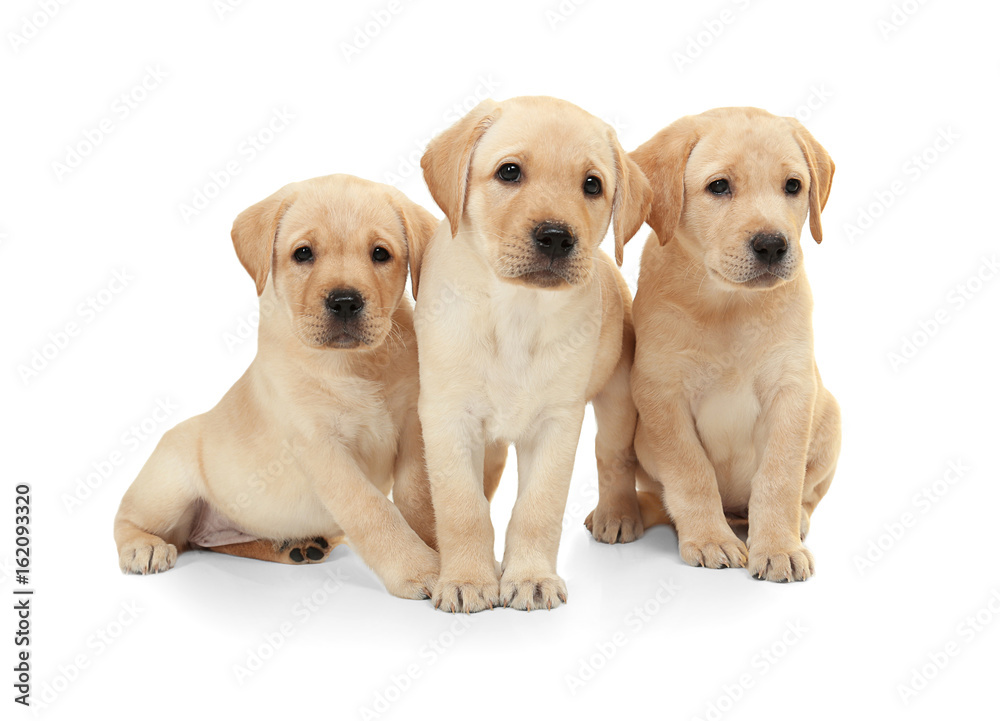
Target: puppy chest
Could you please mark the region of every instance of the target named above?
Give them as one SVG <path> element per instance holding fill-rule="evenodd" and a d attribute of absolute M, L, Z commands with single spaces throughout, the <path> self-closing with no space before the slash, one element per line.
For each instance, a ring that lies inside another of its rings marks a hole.
<path fill-rule="evenodd" d="M 758 461 L 755 439 L 761 414 L 761 405 L 750 380 L 739 377 L 735 372 L 704 389 L 692 407 L 696 429 L 707 456 L 715 468 L 721 487 L 730 483 L 741 484 L 748 483 L 756 469 Z"/>
<path fill-rule="evenodd" d="M 378 465 L 378 459 L 394 458 L 397 444 L 397 430 L 387 409 L 382 408 L 381 412 L 359 415 L 348 412 L 337 413 L 328 419 L 329 425 L 327 437 L 330 441 L 344 448 L 360 462 L 374 470 Z"/>
<path fill-rule="evenodd" d="M 514 441 L 524 436 L 546 407 L 545 397 L 542 389 L 529 374 L 519 375 L 501 372 L 496 374 L 497 378 L 484 388 L 485 403 L 484 412 L 484 423 L 486 434 L 492 439 L 510 441 Z"/>
<path fill-rule="evenodd" d="M 358 386 L 338 389 L 334 403 L 328 403 L 321 416 L 316 442 L 333 444 L 349 454 L 369 476 L 373 483 L 380 486 L 390 476 L 398 445 L 398 431 L 391 410 L 378 385 L 365 383 Z"/>
<path fill-rule="evenodd" d="M 542 341 L 542 339 L 529 336 L 516 336 L 494 340 L 492 353 L 484 366 L 481 389 L 486 404 L 485 425 L 487 434 L 496 439 L 514 441 L 529 433 L 540 416 L 552 406 L 577 401 L 583 403 L 586 383 L 593 360 L 592 355 L 585 357 L 578 348 L 573 348 L 563 339 Z"/>

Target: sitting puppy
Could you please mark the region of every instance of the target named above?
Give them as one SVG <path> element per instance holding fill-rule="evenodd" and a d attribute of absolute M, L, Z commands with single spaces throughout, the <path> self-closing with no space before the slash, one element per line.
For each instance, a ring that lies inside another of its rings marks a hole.
<path fill-rule="evenodd" d="M 408 257 L 418 251 L 438 224 L 434 217 L 392 188 L 341 174 L 291 184 L 238 215 L 231 234 L 239 259 L 255 281 L 261 301 L 258 354 L 245 374 L 211 411 L 183 422 L 167 433 L 124 496 L 114 524 L 121 570 L 137 574 L 170 570 L 179 552 L 198 547 L 229 554 L 288 563 L 323 561 L 333 544 L 343 537 L 375 571 L 392 594 L 407 598 L 428 597 L 438 574 L 438 555 L 418 536 L 387 496 L 394 482 L 428 540 L 433 543 L 433 525 L 417 416 L 417 358 L 410 305 L 403 297 Z"/>
<path fill-rule="evenodd" d="M 815 571 L 812 555 L 803 545 L 812 512 L 831 484 L 840 448 L 840 418 L 838 404 L 821 383 L 813 353 L 812 298 L 804 272 L 799 238 L 807 213 L 814 240 L 822 241 L 820 213 L 829 195 L 834 167 L 829 155 L 799 122 L 752 108 L 723 108 L 678 120 L 630 154 L 651 181 L 655 196 L 649 222 L 655 233 L 644 248 L 634 308 L 637 343 L 632 382 L 639 417 L 635 441 L 640 490 L 656 493 L 676 527 L 681 557 L 688 563 L 712 568 L 746 566 L 755 577 L 776 581 L 805 580 Z M 749 523 L 748 549 L 727 524 L 727 514 Z M 662 509 L 643 504 L 647 525 L 665 520 Z"/>
<path fill-rule="evenodd" d="M 651 192 L 645 179 L 607 124 L 568 102 L 542 97 L 525 97 L 499 103 L 487 99 L 430 143 L 421 163 L 430 192 L 447 216 L 421 257 L 415 318 L 420 360 L 419 415 L 423 429 L 442 567 L 433 595 L 435 605 L 449 611 L 475 612 L 501 604 L 521 609 L 551 608 L 566 600 L 566 586 L 555 570 L 563 515 L 586 403 L 593 399 L 598 425 L 597 452 L 601 483 L 621 488 L 623 476 L 632 489 L 622 508 L 611 503 L 600 522 L 602 534 L 642 533 L 635 493 L 633 439 L 635 415 L 628 388 L 633 346 L 627 286 L 612 262 L 598 247 L 613 217 L 617 256 L 647 217 Z M 489 503 L 500 473 L 484 476 L 482 468 L 501 468 L 510 442 L 517 450 L 519 489 L 508 530 L 502 567 L 496 568 Z"/>

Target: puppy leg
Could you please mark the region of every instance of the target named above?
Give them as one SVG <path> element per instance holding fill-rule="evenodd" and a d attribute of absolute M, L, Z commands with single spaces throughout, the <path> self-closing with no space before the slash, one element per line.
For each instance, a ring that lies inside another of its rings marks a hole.
<path fill-rule="evenodd" d="M 663 506 L 662 497 L 648 492 L 637 492 L 637 498 L 644 530 L 657 525 L 672 525 L 672 521 L 666 512 Z"/>
<path fill-rule="evenodd" d="M 815 398 L 809 390 L 791 387 L 780 390 L 769 405 L 765 415 L 766 443 L 759 468 L 751 482 L 748 543 L 749 551 L 748 569 L 754 577 L 772 581 L 807 580 L 814 572 L 813 556 L 802 544 L 801 533 L 804 483 L 811 417 Z"/>
<path fill-rule="evenodd" d="M 645 531 L 636 490 L 636 460 L 633 443 L 637 418 L 637 413 L 631 396 L 630 375 L 633 351 L 628 347 L 623 353 L 613 374 L 605 386 L 592 400 L 597 426 L 596 448 L 599 498 L 597 507 L 586 517 L 585 524 L 597 541 L 613 544 L 617 542 L 628 543 L 641 537 Z"/>
<path fill-rule="evenodd" d="M 409 525 L 430 548 L 437 550 L 437 543 L 434 512 L 426 464 L 419 418 L 415 409 L 408 416 L 401 429 L 396 463 L 395 467 L 392 499 Z"/>
<path fill-rule="evenodd" d="M 196 431 L 188 420 L 166 434 L 123 497 L 114 522 L 114 534 L 122 572 L 140 574 L 156 573 L 168 570 L 174 566 L 178 553 L 187 550 L 190 531 L 198 510 L 199 498 L 195 485 L 199 471 L 196 456 Z"/>
<path fill-rule="evenodd" d="M 812 513 L 819 502 L 826 493 L 833 479 L 841 446 L 841 420 L 839 407 L 832 395 L 825 388 L 820 391 L 814 418 L 809 456 L 807 463 L 803 492 L 800 531 L 800 538 L 804 540 L 808 532 Z"/>
<path fill-rule="evenodd" d="M 437 550 L 437 542 L 434 511 L 429 480 L 427 475 L 424 448 L 418 420 L 414 411 L 413 425 L 409 422 L 401 434 L 399 455 L 397 461 L 392 498 L 409 524 L 429 547 Z M 508 447 L 502 443 L 490 443 L 485 448 L 483 481 L 485 498 L 491 500 L 499 484 L 506 462 Z"/>
<path fill-rule="evenodd" d="M 205 548 L 204 550 L 246 558 L 295 565 L 319 563 L 326 559 L 334 547 L 345 541 L 343 535 L 330 539 L 319 537 L 295 541 L 287 540 L 283 541 L 261 540 L 230 544 Z"/>
<path fill-rule="evenodd" d="M 636 469 L 636 477 L 637 497 L 643 524 L 644 530 L 657 525 L 674 525 L 672 520 L 667 513 L 663 504 L 663 489 L 662 484 L 652 478 L 642 465 L 637 462 Z"/>
<path fill-rule="evenodd" d="M 449 404 L 435 402 L 444 392 L 431 393 L 426 383 L 422 386 L 420 411 L 435 514 L 437 536 L 441 557 L 441 573 L 432 597 L 436 608 L 452 612 L 477 612 L 495 607 L 499 601 L 499 583 L 493 550 L 494 532 L 490 517 L 489 501 L 485 494 L 484 470 L 486 449 L 482 420 L 467 416 L 456 416 Z"/>
<path fill-rule="evenodd" d="M 698 439 L 693 420 L 680 399 L 663 398 L 646 412 L 641 405 L 642 399 L 655 396 L 637 393 L 636 398 L 640 403 L 635 444 L 639 462 L 648 474 L 661 482 L 663 489 L 663 505 L 676 528 L 681 558 L 689 565 L 711 568 L 744 567 L 748 550 L 727 523 L 714 469 Z M 644 416 L 658 419 L 655 424 L 642 421 Z M 651 521 L 661 521 L 650 509 Z"/>
<path fill-rule="evenodd" d="M 542 420 L 525 440 L 516 445 L 519 477 L 518 495 L 508 527 L 500 586 L 503 605 L 525 610 L 556 607 L 567 600 L 566 584 L 556 573 L 556 562 L 573 464 L 582 424 L 584 407 L 565 409 L 562 413 Z"/>
<path fill-rule="evenodd" d="M 487 443 L 485 448 L 483 486 L 486 499 L 491 502 L 500 482 L 506 463 L 509 445 L 502 442 Z M 495 573 L 498 579 L 501 573 L 500 563 L 494 561 Z"/>
<path fill-rule="evenodd" d="M 500 442 L 486 444 L 484 463 L 484 495 L 490 502 L 499 484 L 506 463 L 508 451 L 508 445 Z"/>
<path fill-rule="evenodd" d="M 397 507 L 370 482 L 352 458 L 340 449 L 328 448 L 302 461 L 316 481 L 317 494 L 344 533 L 348 543 L 381 579 L 390 593 L 403 598 L 418 599 L 428 598 L 436 582 L 439 570 L 438 554 L 426 545 L 408 524 Z M 337 478 L 329 478 L 329 468 L 338 468 Z"/>

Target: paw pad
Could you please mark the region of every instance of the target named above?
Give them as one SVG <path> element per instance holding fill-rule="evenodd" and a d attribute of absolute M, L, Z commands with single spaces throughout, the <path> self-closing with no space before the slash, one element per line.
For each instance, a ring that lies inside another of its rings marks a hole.
<path fill-rule="evenodd" d="M 318 562 L 323 560 L 328 554 L 331 547 L 329 542 L 324 537 L 317 537 L 310 540 L 295 543 L 293 548 L 289 552 L 289 558 L 294 563 Z M 285 547 L 293 545 L 290 541 Z"/>

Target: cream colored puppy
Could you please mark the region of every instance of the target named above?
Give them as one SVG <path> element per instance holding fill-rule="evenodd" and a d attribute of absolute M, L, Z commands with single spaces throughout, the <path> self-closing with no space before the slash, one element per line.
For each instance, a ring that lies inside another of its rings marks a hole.
<path fill-rule="evenodd" d="M 442 565 L 433 596 L 436 606 L 452 611 L 479 611 L 501 604 L 522 609 L 551 608 L 566 600 L 566 586 L 555 570 L 565 504 L 586 403 L 592 398 L 598 423 L 597 451 L 601 485 L 634 486 L 633 434 L 636 414 L 628 392 L 633 340 L 627 287 L 611 260 L 598 249 L 613 217 L 617 254 L 642 224 L 649 207 L 650 188 L 635 164 L 627 158 L 610 126 L 568 102 L 543 97 L 525 97 L 497 103 L 488 99 L 431 142 L 421 162 L 426 182 L 446 217 L 420 259 L 415 325 L 419 344 L 421 393 L 419 403 Z M 502 567 L 495 566 L 489 504 L 497 481 L 483 478 L 483 467 L 501 468 L 510 442 L 517 447 L 519 493 L 508 528 Z M 601 532 L 610 536 L 642 534 L 634 489 L 621 504 L 610 502 L 600 521 Z"/>
<path fill-rule="evenodd" d="M 822 385 L 813 354 L 812 297 L 803 268 L 799 237 L 807 214 L 815 242 L 822 241 L 820 213 L 829 196 L 834 167 L 829 155 L 799 122 L 752 108 L 724 108 L 677 120 L 631 154 L 650 180 L 655 194 L 649 221 L 655 233 L 645 245 L 634 308 L 637 348 L 632 382 L 639 418 L 635 442 L 640 489 L 658 495 L 677 528 L 681 557 L 688 563 L 712 568 L 746 566 L 754 576 L 774 581 L 804 580 L 814 572 L 813 557 L 803 544 L 812 512 L 831 484 L 840 448 L 840 414 L 835 399 Z M 749 521 L 748 549 L 727 524 L 727 514 Z"/>
<path fill-rule="evenodd" d="M 411 310 L 403 296 L 408 258 L 427 240 L 438 221 L 391 187 L 338 174 L 289 185 L 239 215 L 231 233 L 238 257 L 255 281 L 261 300 L 258 354 L 244 375 L 212 410 L 182 423 L 167 433 L 124 496 L 114 525 L 122 571 L 136 573 L 161 572 L 173 567 L 178 553 L 193 547 L 287 563 L 321 561 L 342 536 L 377 573 L 391 593 L 406 598 L 428 597 L 438 574 L 438 554 L 425 544 L 387 497 L 394 480 L 417 526 L 433 544 L 432 520 L 416 411 L 417 360 Z"/>

